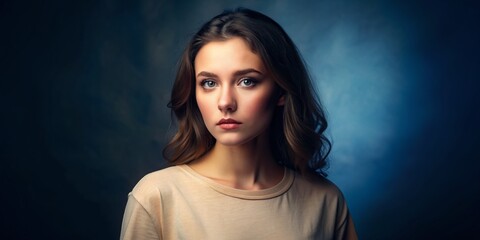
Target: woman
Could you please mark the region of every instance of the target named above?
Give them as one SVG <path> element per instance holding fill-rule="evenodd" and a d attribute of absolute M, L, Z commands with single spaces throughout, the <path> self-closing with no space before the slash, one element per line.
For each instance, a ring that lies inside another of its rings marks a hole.
<path fill-rule="evenodd" d="M 220 14 L 205 24 L 189 43 L 181 59 L 169 104 L 178 121 L 178 131 L 164 150 L 164 156 L 171 163 L 171 167 L 146 175 L 135 187 L 130 194 L 124 216 L 121 235 L 121 239 L 356 239 L 356 233 L 344 199 L 337 187 L 326 179 L 323 171 L 330 148 L 330 142 L 322 135 L 328 125 L 312 87 L 310 79 L 303 62 L 293 42 L 277 23 L 263 14 L 247 9 L 239 9 Z"/>

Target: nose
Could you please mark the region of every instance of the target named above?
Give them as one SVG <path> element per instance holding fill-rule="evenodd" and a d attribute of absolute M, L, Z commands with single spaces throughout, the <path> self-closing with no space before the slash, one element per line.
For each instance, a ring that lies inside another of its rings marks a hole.
<path fill-rule="evenodd" d="M 218 109 L 223 112 L 235 112 L 237 108 L 236 99 L 234 90 L 229 87 L 225 87 L 221 89 L 220 95 L 218 101 Z"/>

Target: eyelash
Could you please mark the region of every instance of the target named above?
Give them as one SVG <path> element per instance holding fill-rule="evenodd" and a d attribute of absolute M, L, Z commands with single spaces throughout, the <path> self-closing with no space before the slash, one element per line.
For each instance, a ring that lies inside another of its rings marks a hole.
<path fill-rule="evenodd" d="M 212 83 L 216 84 L 216 82 L 210 79 L 204 79 L 206 80 L 202 80 L 200 84 L 204 89 L 210 89 L 214 87 L 206 87 L 207 82 L 208 83 Z"/>
<path fill-rule="evenodd" d="M 258 80 L 254 78 L 249 77 L 245 77 L 240 79 L 238 85 L 245 84 L 246 80 L 250 82 L 250 85 L 245 86 L 241 86 L 241 87 L 246 88 L 251 88 L 255 86 L 258 82 Z M 209 79 L 205 79 L 200 82 L 200 86 L 204 88 L 205 89 L 211 89 L 217 86 L 217 84 L 215 80 Z M 212 86 L 209 87 L 205 84 L 214 84 L 216 85 Z"/>
<path fill-rule="evenodd" d="M 251 82 L 250 85 L 244 87 L 249 88 L 254 87 L 258 82 L 258 80 L 253 78 L 247 77 L 249 78 L 244 78 L 240 79 L 239 85 L 243 83 L 245 83 L 245 81 L 249 81 Z"/>

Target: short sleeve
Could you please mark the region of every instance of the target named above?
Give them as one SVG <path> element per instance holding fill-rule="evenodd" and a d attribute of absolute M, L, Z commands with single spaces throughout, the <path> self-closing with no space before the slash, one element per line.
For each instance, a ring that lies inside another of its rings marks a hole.
<path fill-rule="evenodd" d="M 122 223 L 121 233 L 120 240 L 128 240 L 132 239 L 141 240 L 149 240 L 151 239 L 160 240 L 161 236 L 157 233 L 154 222 L 150 215 L 147 211 L 137 200 L 131 192 L 128 197 L 128 201 L 125 210 Z"/>
<path fill-rule="evenodd" d="M 358 238 L 354 225 L 352 218 L 350 214 L 345 200 L 342 194 L 340 194 L 339 202 L 338 203 L 336 228 L 335 237 L 336 240 L 357 240 Z"/>

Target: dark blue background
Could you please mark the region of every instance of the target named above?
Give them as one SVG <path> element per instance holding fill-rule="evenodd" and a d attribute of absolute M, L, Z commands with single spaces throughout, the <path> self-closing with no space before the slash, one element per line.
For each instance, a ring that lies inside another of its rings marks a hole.
<path fill-rule="evenodd" d="M 276 19 L 294 39 L 307 62 L 327 110 L 331 126 L 328 132 L 334 143 L 329 172 L 330 178 L 340 186 L 347 198 L 361 239 L 456 239 L 475 236 L 479 228 L 480 177 L 479 76 L 480 63 L 479 9 L 473 1 L 397 1 L 213 1 L 144 1 L 31 1 L 1 2 L 1 117 L 2 202 L 0 239 L 117 239 L 119 234 L 122 216 L 128 193 L 141 176 L 164 166 L 160 151 L 173 130 L 166 106 L 178 58 L 189 37 L 207 20 L 224 9 L 239 6 L 251 7 Z"/>

